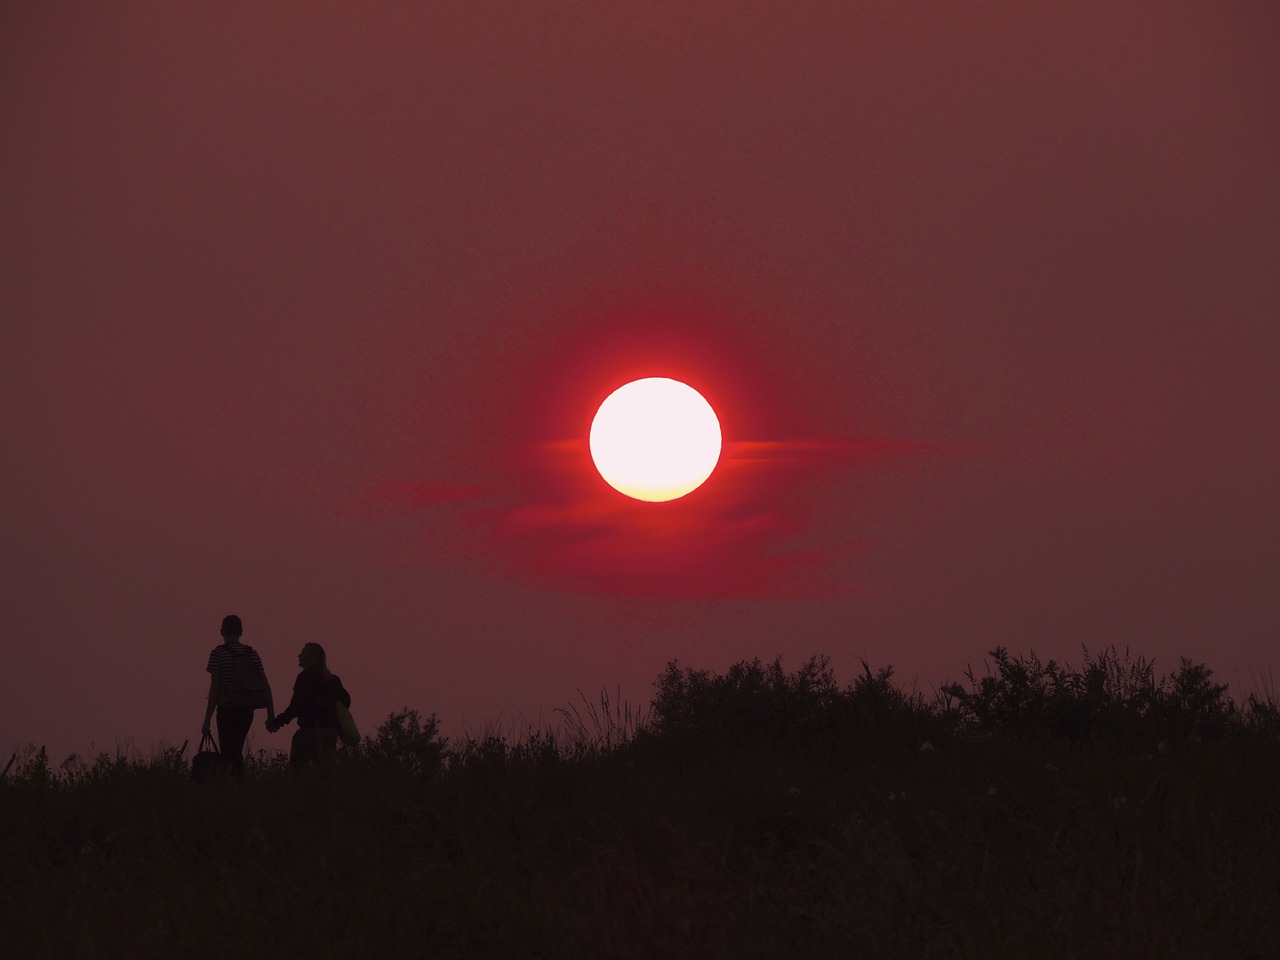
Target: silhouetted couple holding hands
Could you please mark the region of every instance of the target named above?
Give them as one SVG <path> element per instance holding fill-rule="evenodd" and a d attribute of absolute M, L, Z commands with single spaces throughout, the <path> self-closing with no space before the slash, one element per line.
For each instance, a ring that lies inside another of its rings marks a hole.
<path fill-rule="evenodd" d="M 258 652 L 242 642 L 243 626 L 239 616 L 229 615 L 223 619 L 221 629 L 222 643 L 211 651 L 207 665 L 210 681 L 202 732 L 206 737 L 211 735 L 211 720 L 216 710 L 220 753 L 236 778 L 243 777 L 244 764 L 243 749 L 256 709 L 267 709 L 267 732 L 275 732 L 296 718 L 299 727 L 291 741 L 290 766 L 300 766 L 330 759 L 335 755 L 339 734 L 339 703 L 345 713 L 352 700 L 338 677 L 328 670 L 324 648 L 316 643 L 306 643 L 298 654 L 299 674 L 294 684 L 292 699 L 285 710 L 276 715 L 269 684 Z"/>
<path fill-rule="evenodd" d="M 299 765 L 332 758 L 335 754 L 339 734 L 338 703 L 345 709 L 350 707 L 351 699 L 338 677 L 327 669 L 325 650 L 317 643 L 306 643 L 298 655 L 298 663 L 301 670 L 295 682 L 291 702 L 285 710 L 273 718 L 269 716 L 266 723 L 267 730 L 273 733 L 296 718 L 299 726 L 292 739 L 290 764 Z"/>

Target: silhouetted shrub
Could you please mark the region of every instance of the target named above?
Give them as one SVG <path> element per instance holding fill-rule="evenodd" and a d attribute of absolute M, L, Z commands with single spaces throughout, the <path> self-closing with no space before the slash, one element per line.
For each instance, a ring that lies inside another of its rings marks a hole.
<path fill-rule="evenodd" d="M 1033 651 L 1028 657 L 1011 656 L 1005 647 L 997 647 L 989 653 L 995 663 L 995 671 L 978 679 L 970 668 L 965 672 L 971 688 L 967 690 L 957 683 L 942 688 L 945 695 L 954 698 L 958 705 L 957 718 L 962 725 L 985 731 L 1012 732 L 1041 732 L 1052 724 L 1050 705 L 1062 686 L 1062 671 L 1054 660 L 1043 664 Z"/>
<path fill-rule="evenodd" d="M 6 782 L 12 785 L 40 789 L 47 789 L 56 783 L 56 776 L 51 769 L 47 749 L 43 746 L 36 748 L 34 744 L 28 744 L 20 751 L 15 753 L 6 768 Z"/>
<path fill-rule="evenodd" d="M 1176 673 L 1162 679 L 1155 690 L 1150 712 L 1156 732 L 1163 737 L 1222 737 L 1238 718 L 1237 709 L 1227 696 L 1228 685 L 1213 683 L 1213 671 L 1203 663 L 1197 663 L 1184 656 Z"/>
<path fill-rule="evenodd" d="M 896 752 L 911 749 L 926 743 L 936 746 L 950 738 L 950 724 L 935 704 L 929 704 L 921 694 L 905 692 L 892 682 L 893 667 L 883 667 L 875 672 L 864 659 L 862 663 L 863 671 L 840 695 L 835 712 L 839 720 L 826 731 L 828 748 L 836 749 L 854 742 L 862 749 Z"/>
<path fill-rule="evenodd" d="M 423 719 L 417 710 L 406 708 L 392 714 L 378 727 L 374 736 L 365 738 L 360 747 L 364 756 L 374 761 L 407 773 L 432 775 L 439 772 L 447 752 L 447 741 L 439 735 L 439 717 L 433 713 Z"/>
<path fill-rule="evenodd" d="M 1243 727 L 1251 733 L 1272 737 L 1280 737 L 1280 707 L 1274 697 L 1262 698 L 1252 693 L 1248 696 L 1242 718 Z"/>
<path fill-rule="evenodd" d="M 731 741 L 796 740 L 821 724 L 821 714 L 831 710 L 840 694 L 826 657 L 812 657 L 791 676 L 782 669 L 780 657 L 767 666 L 758 659 L 736 663 L 722 676 L 705 670 L 681 669 L 676 661 L 671 661 L 655 683 L 657 693 L 652 704 L 655 732 L 660 736 L 692 741 L 710 746 Z"/>
<path fill-rule="evenodd" d="M 1178 672 L 1156 680 L 1152 662 L 1142 657 L 1134 659 L 1110 646 L 1094 657 L 1084 648 L 1082 669 L 1075 671 L 1054 661 L 1042 662 L 1033 652 L 1027 657 L 1012 655 L 1002 646 L 989 652 L 995 667 L 979 679 L 970 668 L 966 673 L 969 689 L 955 683 L 942 687 L 950 712 L 961 729 L 1013 735 L 1046 735 L 1074 740 L 1104 739 L 1113 741 L 1223 735 L 1238 717 L 1236 707 L 1226 695 L 1227 685 L 1212 683 L 1212 672 L 1206 665 L 1182 658 Z"/>
<path fill-rule="evenodd" d="M 860 747 L 908 748 L 945 734 L 943 721 L 919 694 L 906 694 L 893 684 L 890 666 L 875 672 L 864 661 L 863 672 L 848 688 L 840 689 L 825 657 L 812 657 L 791 675 L 783 671 L 780 658 L 766 665 L 758 659 L 736 663 L 722 676 L 703 670 L 683 669 L 673 660 L 657 681 L 653 709 L 655 737 L 679 741 L 694 751 L 719 749 L 730 743 L 774 742 L 807 754 L 841 752 L 856 743 Z"/>
<path fill-rule="evenodd" d="M 469 739 L 446 751 L 447 766 L 452 770 L 468 767 L 472 769 L 485 768 L 492 770 L 501 770 L 515 754 L 515 750 L 500 736 L 489 734 L 476 739 Z"/>

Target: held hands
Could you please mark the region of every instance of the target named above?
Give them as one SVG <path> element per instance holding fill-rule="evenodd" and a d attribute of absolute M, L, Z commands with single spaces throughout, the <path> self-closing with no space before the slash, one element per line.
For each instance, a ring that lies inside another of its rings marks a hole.
<path fill-rule="evenodd" d="M 282 725 L 273 717 L 269 717 L 265 723 L 266 728 L 269 733 L 274 733 L 278 731 Z"/>

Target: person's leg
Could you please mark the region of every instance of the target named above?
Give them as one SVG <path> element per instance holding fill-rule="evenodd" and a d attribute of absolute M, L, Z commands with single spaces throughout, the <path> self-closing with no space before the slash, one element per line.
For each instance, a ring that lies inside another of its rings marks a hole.
<path fill-rule="evenodd" d="M 320 762 L 327 763 L 332 762 L 336 756 L 338 737 L 337 728 L 317 728 L 317 758 Z"/>
<path fill-rule="evenodd" d="M 317 728 L 308 727 L 299 729 L 295 734 L 292 742 L 290 762 L 292 766 L 299 767 L 314 763 L 320 758 L 318 732 Z"/>
<path fill-rule="evenodd" d="M 238 780 L 244 777 L 244 759 L 243 754 L 244 744 L 252 724 L 254 713 L 253 709 L 226 709 L 219 707 L 217 713 L 217 721 L 220 744 L 220 751 L 231 767 L 231 771 Z"/>
<path fill-rule="evenodd" d="M 306 753 L 306 732 L 300 727 L 294 734 L 291 740 L 290 762 L 290 766 L 296 768 L 302 766 L 307 762 Z"/>

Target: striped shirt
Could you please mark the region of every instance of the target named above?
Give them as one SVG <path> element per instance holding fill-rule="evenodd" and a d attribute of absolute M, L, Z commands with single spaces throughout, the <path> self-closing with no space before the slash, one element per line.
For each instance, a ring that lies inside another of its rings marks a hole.
<path fill-rule="evenodd" d="M 259 671 L 263 670 L 262 663 L 258 653 L 251 646 L 238 642 L 226 642 L 214 648 L 210 654 L 206 671 L 219 679 L 218 706 L 227 702 L 231 691 L 232 669 L 232 658 L 238 656 L 249 656 Z"/>

